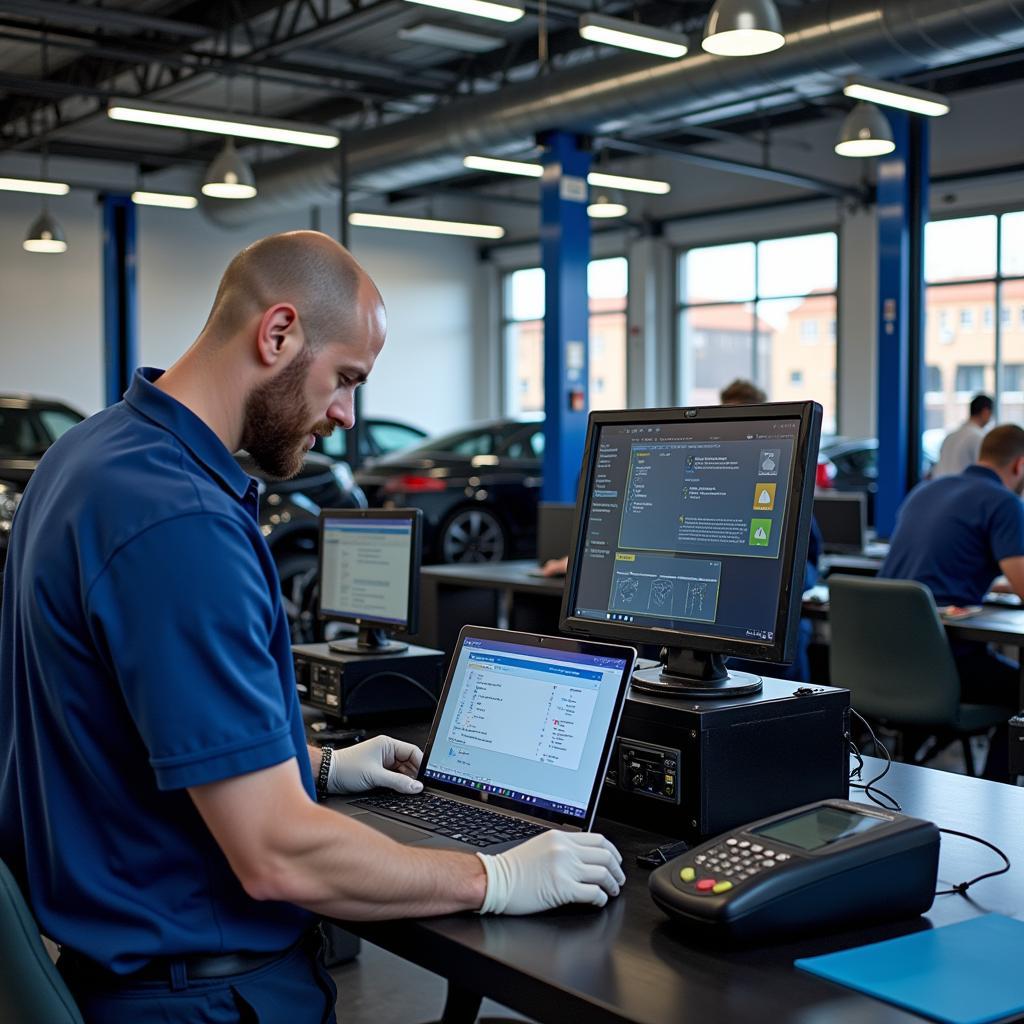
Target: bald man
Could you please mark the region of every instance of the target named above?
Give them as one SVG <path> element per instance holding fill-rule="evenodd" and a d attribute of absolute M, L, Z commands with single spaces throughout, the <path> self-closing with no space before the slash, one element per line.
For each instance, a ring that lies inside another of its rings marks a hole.
<path fill-rule="evenodd" d="M 336 989 L 321 963 L 314 915 L 373 920 L 465 911 L 527 913 L 568 902 L 605 903 L 624 881 L 618 853 L 601 836 L 546 833 L 497 857 L 412 849 L 317 804 L 317 797 L 381 786 L 416 793 L 420 749 L 385 737 L 327 755 L 305 744 L 278 578 L 257 521 L 257 487 L 231 455 L 243 446 L 270 475 L 294 476 L 317 435 L 353 426 L 353 390 L 368 378 L 386 337 L 384 304 L 373 282 L 344 249 L 318 232 L 295 232 L 266 238 L 242 251 L 227 268 L 201 336 L 170 370 L 139 369 L 123 400 L 72 429 L 47 451 L 26 490 L 12 529 L 0 621 L 0 853 L 22 887 L 43 932 L 63 947 L 59 967 L 89 1024 L 258 1021 L 333 1022 Z"/>

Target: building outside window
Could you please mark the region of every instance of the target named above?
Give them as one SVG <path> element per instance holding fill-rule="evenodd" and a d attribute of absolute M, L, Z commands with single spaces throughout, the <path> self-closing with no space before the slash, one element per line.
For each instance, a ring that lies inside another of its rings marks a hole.
<path fill-rule="evenodd" d="M 625 408 L 627 395 L 626 318 L 628 295 L 628 264 L 624 256 L 590 261 L 588 269 L 589 317 L 588 381 L 590 409 Z M 540 412 L 544 409 L 543 351 L 544 311 L 544 270 L 534 267 L 510 272 L 504 277 L 502 330 L 505 362 L 505 412 L 511 416 Z"/>
<path fill-rule="evenodd" d="M 824 408 L 823 433 L 836 432 L 836 339 L 838 260 L 838 239 L 835 232 L 689 249 L 679 255 L 677 271 L 679 368 L 678 393 L 683 405 L 717 404 L 720 389 L 737 377 L 752 379 L 775 401 L 817 400 Z"/>
<path fill-rule="evenodd" d="M 924 353 L 926 363 L 924 449 L 936 451 L 943 435 L 967 419 L 969 400 L 980 391 L 995 397 L 999 422 L 1024 422 L 1024 385 L 1019 368 L 1024 362 L 1024 211 L 929 222 L 925 230 L 926 307 Z M 931 367 L 938 369 L 938 377 L 931 377 Z"/>

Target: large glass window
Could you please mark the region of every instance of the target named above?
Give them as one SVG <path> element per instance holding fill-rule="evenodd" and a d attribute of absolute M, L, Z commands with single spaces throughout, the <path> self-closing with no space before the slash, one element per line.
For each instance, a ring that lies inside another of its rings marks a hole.
<path fill-rule="evenodd" d="M 589 315 L 588 381 L 590 409 L 625 408 L 627 399 L 626 319 L 628 295 L 628 264 L 624 256 L 590 261 L 588 269 Z M 544 272 L 542 268 L 527 268 L 507 273 L 504 284 L 503 337 L 506 372 L 505 408 L 509 415 L 544 411 L 543 357 L 544 311 Z"/>
<path fill-rule="evenodd" d="M 690 249 L 680 255 L 678 269 L 680 369 L 679 392 L 683 403 L 693 405 L 717 404 L 720 390 L 737 377 L 751 379 L 767 392 L 771 401 L 817 400 L 824 408 L 823 431 L 834 434 L 836 421 L 836 347 L 838 239 L 834 232 Z"/>
<path fill-rule="evenodd" d="M 997 401 L 997 418 L 1010 423 L 1024 420 L 1024 381 L 1021 377 L 1024 354 L 1024 212 L 935 221 L 927 224 L 925 237 L 926 308 L 924 354 L 926 364 L 924 441 L 925 449 L 934 448 L 943 435 L 966 420 L 969 402 L 977 393 L 987 393 Z"/>

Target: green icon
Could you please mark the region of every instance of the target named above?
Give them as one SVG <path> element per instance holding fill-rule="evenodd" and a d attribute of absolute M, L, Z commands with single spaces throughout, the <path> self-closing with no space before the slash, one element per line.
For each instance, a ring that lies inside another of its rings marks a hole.
<path fill-rule="evenodd" d="M 761 518 L 755 518 L 751 520 L 749 535 L 749 545 L 754 546 L 768 546 L 772 527 L 772 520 Z"/>

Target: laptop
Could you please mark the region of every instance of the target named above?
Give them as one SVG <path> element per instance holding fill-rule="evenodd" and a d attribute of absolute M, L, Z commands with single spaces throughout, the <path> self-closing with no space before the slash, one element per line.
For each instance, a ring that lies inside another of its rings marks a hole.
<path fill-rule="evenodd" d="M 836 493 L 816 494 L 813 503 L 813 513 L 821 532 L 824 552 L 840 554 L 863 554 L 867 538 L 866 494 L 860 492 L 840 492 Z"/>
<path fill-rule="evenodd" d="M 425 789 L 418 795 L 405 795 L 380 790 L 347 798 L 337 809 L 406 844 L 467 851 L 501 852 L 548 829 L 591 831 L 637 652 L 630 647 L 467 625 L 461 631 L 427 741 L 418 777 Z"/>

